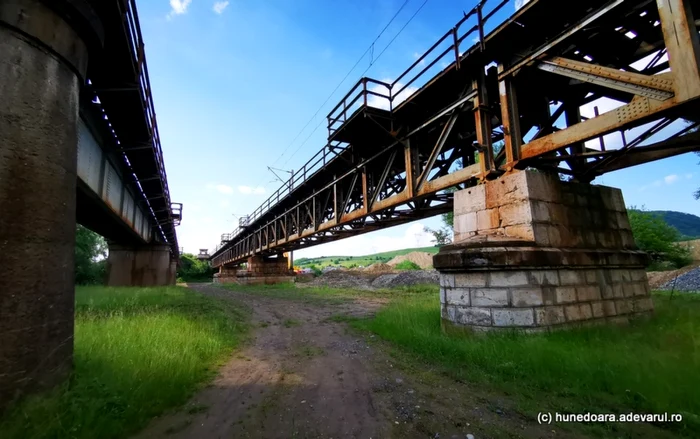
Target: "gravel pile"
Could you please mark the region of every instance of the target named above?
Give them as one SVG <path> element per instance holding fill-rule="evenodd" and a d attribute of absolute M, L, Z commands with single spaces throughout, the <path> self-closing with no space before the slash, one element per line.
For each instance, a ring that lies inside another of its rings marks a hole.
<path fill-rule="evenodd" d="M 390 288 L 394 287 L 431 284 L 435 284 L 439 282 L 438 272 L 434 270 L 412 270 L 398 273 L 399 274 L 385 274 L 378 277 L 370 284 L 374 288 Z"/>
<path fill-rule="evenodd" d="M 669 290 L 673 289 L 679 291 L 700 291 L 700 267 L 698 267 L 679 275 L 677 278 L 671 279 L 659 288 L 663 290 Z"/>
<path fill-rule="evenodd" d="M 323 286 L 335 288 L 350 288 L 367 290 L 388 288 L 404 286 L 431 284 L 437 284 L 439 280 L 437 271 L 433 270 L 414 270 L 395 273 L 388 273 L 371 275 L 364 272 L 360 273 L 356 272 L 342 270 L 336 270 L 324 274 L 307 283 L 297 284 L 298 287 L 306 287 Z"/>

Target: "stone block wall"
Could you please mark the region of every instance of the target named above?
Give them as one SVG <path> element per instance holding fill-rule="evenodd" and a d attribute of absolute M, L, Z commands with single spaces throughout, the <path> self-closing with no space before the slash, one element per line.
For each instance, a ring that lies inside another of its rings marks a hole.
<path fill-rule="evenodd" d="M 653 307 L 645 271 L 646 255 L 636 248 L 621 191 L 614 188 L 578 183 L 562 182 L 551 176 L 539 172 L 521 171 L 454 193 L 455 243 L 442 248 L 433 259 L 433 265 L 440 272 L 442 324 L 468 327 L 478 330 L 513 328 L 529 330 L 566 326 L 585 322 L 626 321 L 632 316 L 651 314 Z"/>
<path fill-rule="evenodd" d="M 545 174 L 534 172 L 522 172 L 510 178 L 503 178 L 457 192 L 454 201 L 454 219 L 455 244 L 479 236 L 509 237 L 537 243 L 538 245 L 565 248 L 636 249 L 621 190 L 614 188 L 575 183 L 560 182 Z"/>
<path fill-rule="evenodd" d="M 476 329 L 514 328 L 529 329 L 572 324 L 593 320 L 624 321 L 635 314 L 648 314 L 653 308 L 646 273 L 643 268 L 630 269 L 618 268 L 614 269 L 530 269 L 503 271 L 476 271 L 460 273 L 440 273 L 441 317 L 453 323 L 470 326 Z"/>

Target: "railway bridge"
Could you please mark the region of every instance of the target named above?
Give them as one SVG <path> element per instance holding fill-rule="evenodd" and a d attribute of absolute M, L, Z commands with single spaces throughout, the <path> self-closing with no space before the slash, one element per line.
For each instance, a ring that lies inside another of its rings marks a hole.
<path fill-rule="evenodd" d="M 653 311 L 644 269 L 646 258 L 635 246 L 620 190 L 590 184 L 598 175 L 700 149 L 698 99 L 700 92 L 699 44 L 696 23 L 700 2 L 693 0 L 591 0 L 583 2 L 532 0 L 518 8 L 510 0 L 481 0 L 392 83 L 363 77 L 328 114 L 328 143 L 234 231 L 224 234 L 211 259 L 219 282 L 266 281 L 283 273 L 287 252 L 451 211 L 455 213 L 455 241 L 435 255 L 434 265 L 441 273 L 442 316 L 444 325 L 484 330 L 515 327 L 530 330 L 591 320 L 620 321 Z"/>
<path fill-rule="evenodd" d="M 0 282 L 0 407 L 19 394 L 62 381 L 70 371 L 73 348 L 75 227 L 77 222 L 105 237 L 109 243 L 108 285 L 174 285 L 179 250 L 175 228 L 182 218 L 182 205 L 171 202 L 137 11 L 133 0 L 0 0 L 0 264 L 4 270 Z"/>

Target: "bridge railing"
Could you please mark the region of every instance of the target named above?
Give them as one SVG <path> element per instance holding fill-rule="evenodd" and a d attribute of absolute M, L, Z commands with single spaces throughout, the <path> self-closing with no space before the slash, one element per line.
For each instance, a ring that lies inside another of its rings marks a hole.
<path fill-rule="evenodd" d="M 301 186 L 310 178 L 323 168 L 334 158 L 347 148 L 338 142 L 328 144 L 318 152 L 298 170 L 292 172 L 290 179 L 286 182 L 254 211 L 252 214 L 248 215 L 246 224 L 251 225 L 257 220 L 267 213 L 270 209 L 286 197 L 290 195 L 295 189 Z M 214 254 L 238 235 L 248 229 L 245 226 L 236 228 L 232 233 L 223 235 L 220 243 L 215 249 Z M 227 240 L 223 240 L 223 236 L 227 236 Z"/>
<path fill-rule="evenodd" d="M 366 77 L 362 77 L 355 85 L 335 107 L 331 111 L 327 117 L 328 121 L 328 129 L 329 137 L 341 126 L 359 109 L 368 106 L 373 106 L 392 111 L 391 88 L 391 84 Z"/>
<path fill-rule="evenodd" d="M 157 122 L 155 109 L 152 96 L 148 68 L 145 56 L 144 45 L 135 0 L 129 0 L 122 3 L 126 6 L 123 13 L 125 28 L 137 72 L 138 88 L 151 138 L 155 162 L 162 191 L 166 206 L 171 206 L 169 190 Z M 161 226 L 171 223 L 174 228 L 173 212 L 167 212 L 167 218 L 161 220 L 153 211 L 154 220 L 163 233 Z M 137 178 L 149 178 L 153 176 L 137 176 Z M 177 243 L 171 243 L 177 250 Z"/>
<path fill-rule="evenodd" d="M 515 5 L 515 0 L 482 0 L 453 27 L 440 38 L 407 69 L 394 80 L 391 84 L 366 77 L 361 78 L 330 112 L 327 117 L 329 138 L 358 110 L 367 107 L 381 108 L 391 112 L 402 102 L 407 99 L 441 71 L 456 63 L 458 68 L 465 47 L 479 46 L 483 50 L 485 33 L 497 25 L 491 19 L 507 4 Z"/>

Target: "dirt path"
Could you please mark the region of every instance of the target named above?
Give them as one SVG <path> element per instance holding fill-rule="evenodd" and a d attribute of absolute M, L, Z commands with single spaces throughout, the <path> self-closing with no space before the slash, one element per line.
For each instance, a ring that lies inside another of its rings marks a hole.
<path fill-rule="evenodd" d="M 253 339 L 221 368 L 218 377 L 179 411 L 154 420 L 137 438 L 384 438 L 465 438 L 471 433 L 478 439 L 490 437 L 534 438 L 553 437 L 573 437 L 562 432 L 544 428 L 523 419 L 497 400 L 483 397 L 464 384 L 456 383 L 428 370 L 404 370 L 369 335 L 356 335 L 334 317 L 341 314 L 359 316 L 374 312 L 382 304 L 377 301 L 360 301 L 330 305 L 265 297 L 228 291 L 209 285 L 191 285 L 203 294 L 232 298 L 252 309 Z"/>

